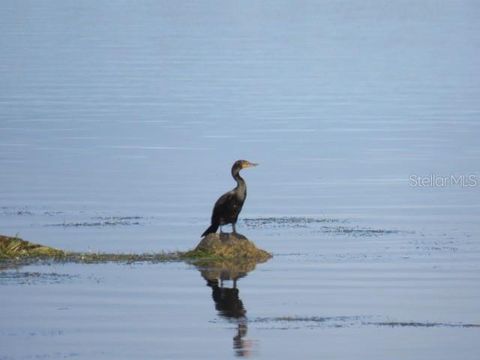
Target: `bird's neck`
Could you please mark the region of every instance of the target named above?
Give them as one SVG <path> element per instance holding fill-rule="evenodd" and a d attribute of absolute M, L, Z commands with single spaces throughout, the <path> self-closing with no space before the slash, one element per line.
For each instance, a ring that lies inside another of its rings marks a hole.
<path fill-rule="evenodd" d="M 242 177 L 240 176 L 239 172 L 232 172 L 232 176 L 235 180 L 237 183 L 237 185 L 235 189 L 238 194 L 242 197 L 245 197 L 246 195 L 246 183 Z"/>

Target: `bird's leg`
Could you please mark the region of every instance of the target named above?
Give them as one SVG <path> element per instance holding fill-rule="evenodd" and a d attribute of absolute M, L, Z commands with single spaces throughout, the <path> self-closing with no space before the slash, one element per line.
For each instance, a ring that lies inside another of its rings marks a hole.
<path fill-rule="evenodd" d="M 221 225 L 219 226 L 220 230 L 220 234 L 223 234 L 223 226 Z"/>
<path fill-rule="evenodd" d="M 232 225 L 233 233 L 236 234 L 237 232 L 236 231 L 236 227 L 235 223 L 232 223 Z"/>

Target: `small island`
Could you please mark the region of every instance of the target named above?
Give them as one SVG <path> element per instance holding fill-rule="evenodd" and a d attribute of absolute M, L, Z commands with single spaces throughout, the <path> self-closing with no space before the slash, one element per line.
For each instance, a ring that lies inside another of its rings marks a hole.
<path fill-rule="evenodd" d="M 253 243 L 241 234 L 212 233 L 202 239 L 195 249 L 188 251 L 167 252 L 132 254 L 118 253 L 71 252 L 30 242 L 20 238 L 0 235 L 0 262 L 12 262 L 25 264 L 38 261 L 52 261 L 86 263 L 113 262 L 124 262 L 128 263 L 145 261 L 150 262 L 185 261 L 193 262 L 197 261 L 210 261 L 225 260 L 237 262 L 245 261 L 259 263 L 267 260 L 273 256 L 265 251 L 257 248 Z"/>
<path fill-rule="evenodd" d="M 197 257 L 198 258 L 211 257 L 223 259 L 233 259 L 240 260 L 244 259 L 255 260 L 259 262 L 265 261 L 272 257 L 272 255 L 266 251 L 256 247 L 254 243 L 244 236 L 238 233 L 210 233 L 202 239 L 195 249 L 186 253 L 187 256 Z"/>

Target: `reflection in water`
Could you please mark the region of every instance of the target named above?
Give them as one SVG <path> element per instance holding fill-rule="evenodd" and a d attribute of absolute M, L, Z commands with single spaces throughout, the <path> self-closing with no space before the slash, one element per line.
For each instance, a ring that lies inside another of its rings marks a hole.
<path fill-rule="evenodd" d="M 237 286 L 238 279 L 246 276 L 248 272 L 254 270 L 257 263 L 254 261 L 244 261 L 240 262 L 226 261 L 212 261 L 196 265 L 202 276 L 207 282 L 207 286 L 211 287 L 212 291 L 212 298 L 215 304 L 215 307 L 220 316 L 237 324 L 237 332 L 233 338 L 233 347 L 236 356 L 243 357 L 249 357 L 253 352 L 253 346 L 254 342 L 246 337 L 248 330 L 248 323 L 246 315 L 247 312 L 242 301 L 239 296 L 239 290 Z M 232 287 L 228 287 L 224 285 L 224 281 L 232 281 Z"/>
<path fill-rule="evenodd" d="M 220 286 L 218 279 L 212 280 L 207 279 L 207 286 L 212 287 L 212 297 L 215 303 L 215 307 L 219 314 L 226 319 L 235 321 L 237 324 L 237 333 L 233 339 L 233 347 L 237 356 L 244 357 L 248 357 L 252 352 L 253 344 L 251 340 L 245 339 L 248 329 L 246 314 L 246 310 L 239 296 L 239 291 L 236 285 L 236 280 L 234 279 L 233 288 L 224 287 L 222 281 L 220 281 Z"/>
<path fill-rule="evenodd" d="M 227 318 L 240 319 L 244 317 L 246 313 L 245 309 L 242 302 L 239 297 L 239 291 L 236 287 L 236 283 L 234 283 L 234 287 L 232 288 L 223 287 L 222 283 L 219 287 L 219 283 L 217 279 L 213 280 L 207 280 L 207 285 L 212 288 L 212 297 L 215 303 L 216 310 L 218 311 L 220 315 Z"/>

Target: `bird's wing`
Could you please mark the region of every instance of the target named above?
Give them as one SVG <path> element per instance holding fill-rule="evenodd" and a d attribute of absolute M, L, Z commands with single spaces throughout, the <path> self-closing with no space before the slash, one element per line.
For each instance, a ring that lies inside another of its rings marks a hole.
<path fill-rule="evenodd" d="M 235 196 L 235 194 L 233 190 L 222 195 L 215 203 L 212 215 L 212 220 L 215 219 L 219 218 L 224 212 L 229 210 L 227 208 L 231 205 Z"/>

